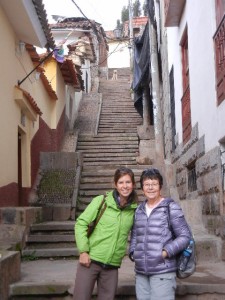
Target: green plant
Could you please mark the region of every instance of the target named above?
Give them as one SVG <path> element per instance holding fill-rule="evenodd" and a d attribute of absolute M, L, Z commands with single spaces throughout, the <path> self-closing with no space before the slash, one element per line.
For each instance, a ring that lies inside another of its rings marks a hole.
<path fill-rule="evenodd" d="M 36 255 L 36 251 L 33 251 L 31 254 L 22 256 L 22 261 L 33 261 L 38 259 L 38 257 Z"/>

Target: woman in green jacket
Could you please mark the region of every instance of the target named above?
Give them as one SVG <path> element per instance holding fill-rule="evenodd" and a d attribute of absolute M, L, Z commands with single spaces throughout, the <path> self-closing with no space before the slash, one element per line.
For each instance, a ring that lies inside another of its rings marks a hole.
<path fill-rule="evenodd" d="M 113 300 L 116 292 L 118 280 L 118 269 L 126 252 L 127 241 L 129 233 L 133 224 L 134 213 L 137 206 L 137 195 L 134 190 L 135 186 L 134 173 L 129 169 L 125 167 L 121 167 L 116 170 L 114 176 L 114 180 L 115 190 L 106 193 L 105 200 L 106 208 L 102 215 L 93 232 L 89 238 L 87 236 L 87 229 L 89 224 L 95 219 L 104 196 L 100 195 L 94 198 L 82 214 L 78 218 L 75 225 L 75 234 L 76 244 L 79 250 L 80 254 L 75 283 L 74 294 L 73 300 L 90 300 L 94 287 L 96 281 L 97 287 L 98 300 Z"/>

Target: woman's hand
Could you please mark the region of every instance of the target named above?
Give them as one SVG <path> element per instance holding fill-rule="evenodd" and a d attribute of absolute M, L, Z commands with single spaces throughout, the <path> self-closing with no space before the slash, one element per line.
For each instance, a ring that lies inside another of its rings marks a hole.
<path fill-rule="evenodd" d="M 89 254 L 85 252 L 84 252 L 80 254 L 79 260 L 80 264 L 86 267 L 89 267 L 91 263 L 91 260 Z"/>
<path fill-rule="evenodd" d="M 164 259 L 168 256 L 168 255 L 166 251 L 167 250 L 162 250 L 162 255 Z"/>

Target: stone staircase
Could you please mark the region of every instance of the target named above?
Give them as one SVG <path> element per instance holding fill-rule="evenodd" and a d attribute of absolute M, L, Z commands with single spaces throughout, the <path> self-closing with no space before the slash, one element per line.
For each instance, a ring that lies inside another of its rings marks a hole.
<path fill-rule="evenodd" d="M 32 224 L 30 227 L 30 231 L 26 241 L 26 248 L 22 252 L 23 260 L 34 260 L 40 258 L 62 258 L 75 257 L 79 255 L 77 250 L 75 246 L 74 231 L 74 221 L 51 221 L 37 224 Z"/>
<path fill-rule="evenodd" d="M 76 209 L 76 217 L 82 212 L 94 197 L 100 194 L 104 194 L 113 188 L 113 176 L 116 168 L 120 166 L 126 166 L 131 168 L 134 172 L 137 185 L 137 191 L 141 200 L 141 194 L 139 180 L 141 172 L 146 166 L 141 166 L 137 165 L 136 158 L 139 154 L 137 127 L 142 124 L 142 119 L 135 109 L 129 93 L 130 82 L 129 81 L 129 70 L 125 69 L 124 71 L 120 70 L 119 75 L 122 79 L 116 81 L 100 79 L 100 91 L 102 94 L 102 104 L 99 119 L 98 131 L 96 135 L 92 134 L 80 134 L 78 137 L 76 151 L 82 152 L 83 160 L 83 166 L 81 174 L 79 190 Z M 26 241 L 26 247 L 22 252 L 24 259 L 30 260 L 34 260 L 38 258 L 51 258 L 76 257 L 78 252 L 75 246 L 74 235 L 74 221 L 66 220 L 68 221 L 50 221 L 39 224 L 34 224 L 30 227 L 30 231 Z M 86 125 L 82 122 L 81 127 Z M 90 127 L 90 122 L 87 126 Z"/>
<path fill-rule="evenodd" d="M 77 150 L 83 152 L 83 168 L 81 175 L 80 186 L 76 211 L 77 216 L 83 211 L 90 202 L 94 196 L 101 194 L 105 194 L 106 191 L 113 189 L 113 176 L 117 167 L 122 166 L 126 166 L 130 168 L 134 171 L 136 182 L 138 180 L 142 171 L 145 167 L 137 165 L 136 159 L 139 154 L 139 145 L 137 131 L 137 126 L 142 125 L 142 119 L 135 109 L 129 90 L 130 90 L 129 74 L 126 70 L 124 75 L 120 69 L 117 81 L 111 80 L 106 80 L 102 79 L 100 82 L 100 93 L 102 93 L 102 104 L 97 135 L 93 136 L 80 134 L 78 137 Z M 137 184 L 137 192 L 140 194 L 139 184 Z"/>

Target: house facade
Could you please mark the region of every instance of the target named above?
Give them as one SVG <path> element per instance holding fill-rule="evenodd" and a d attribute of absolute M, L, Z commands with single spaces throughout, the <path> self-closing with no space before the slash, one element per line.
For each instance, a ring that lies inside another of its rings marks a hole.
<path fill-rule="evenodd" d="M 75 89 L 77 85 L 76 71 L 70 61 L 65 60 L 60 65 L 53 56 L 52 52 L 55 47 L 55 43 L 50 31 L 45 10 L 42 1 L 16 1 L 16 10 L 14 0 L 1 0 L 0 5 L 0 28 L 2 40 L 0 51 L 3 58 L 0 63 L 2 72 L 0 94 L 1 109 L 0 114 L 0 135 L 1 139 L 0 160 L 1 169 L 0 176 L 0 207 L 13 206 L 26 206 L 29 202 L 29 197 L 38 175 L 40 152 L 51 151 L 59 151 L 67 124 L 65 109 L 66 98 L 65 91 L 65 84 L 70 84 L 70 88 Z M 44 48 L 48 51 L 45 56 L 40 56 L 36 51 L 36 47 Z M 74 92 L 67 93 L 73 96 Z"/>
<path fill-rule="evenodd" d="M 200 1 L 190 0 L 186 1 L 167 0 L 163 1 L 148 1 L 154 5 L 155 11 L 157 45 L 161 58 L 160 64 L 162 68 L 162 79 L 160 83 L 162 116 L 161 121 L 163 136 L 164 158 L 166 162 L 172 165 L 173 169 L 172 175 L 174 179 L 173 184 L 177 192 L 177 196 L 193 226 L 203 224 L 208 231 L 224 237 L 225 209 L 224 184 L 225 135 L 224 118 L 225 114 L 224 77 L 224 35 L 225 31 L 224 21 L 225 5 L 223 0 L 210 0 Z"/>
<path fill-rule="evenodd" d="M 107 31 L 106 33 L 108 44 L 109 49 L 107 63 L 108 61 L 108 68 L 115 68 L 113 69 L 120 68 L 128 68 L 130 67 L 131 59 L 130 54 L 131 56 L 131 48 L 130 41 L 128 37 L 119 37 L 117 38 L 114 33 L 114 31 Z"/>
<path fill-rule="evenodd" d="M 65 55 L 72 59 L 76 68 L 78 74 L 80 74 L 82 78 L 84 87 L 84 92 L 88 93 L 92 91 L 97 91 L 98 87 L 98 82 L 96 81 L 99 75 L 106 76 L 108 70 L 107 67 L 107 62 L 108 46 L 104 30 L 100 24 L 92 20 L 81 17 L 71 17 L 69 18 L 60 18 L 56 23 L 51 25 L 51 31 L 57 45 L 60 45 L 63 41 L 63 47 Z M 77 94 L 76 98 L 79 102 L 82 95 Z"/>
<path fill-rule="evenodd" d="M 148 17 L 133 17 L 131 24 L 132 28 L 132 32 L 130 35 L 130 26 L 129 21 L 125 21 L 121 30 L 117 28 L 106 32 L 107 40 L 109 48 L 108 61 L 108 68 L 127 68 L 132 67 L 133 55 L 133 38 L 139 37 L 143 33 L 145 26 L 148 21 Z"/>

